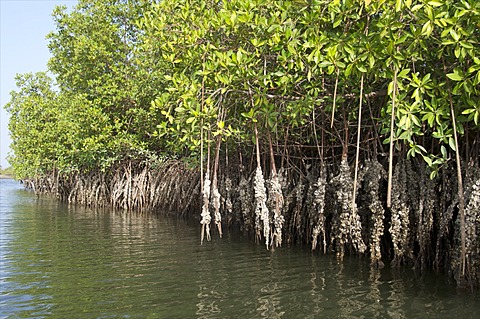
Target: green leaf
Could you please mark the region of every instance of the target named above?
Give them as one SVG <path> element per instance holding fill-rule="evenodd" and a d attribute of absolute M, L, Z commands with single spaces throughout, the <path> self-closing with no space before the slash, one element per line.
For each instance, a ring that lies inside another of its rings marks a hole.
<path fill-rule="evenodd" d="M 337 47 L 339 46 L 335 45 L 332 45 L 334 46 L 330 46 L 327 50 L 327 57 L 328 57 L 333 60 L 334 59 L 337 52 Z"/>
<path fill-rule="evenodd" d="M 427 155 L 422 155 L 424 160 L 430 168 L 432 166 L 433 162 L 431 158 Z"/>
<path fill-rule="evenodd" d="M 396 0 L 396 2 L 395 11 L 398 12 L 402 9 L 402 0 Z"/>
<path fill-rule="evenodd" d="M 375 59 L 373 55 L 369 55 L 369 65 L 370 69 L 373 69 L 375 65 Z"/>
<path fill-rule="evenodd" d="M 432 33 L 433 29 L 433 27 L 431 21 L 429 20 L 423 25 L 422 29 L 421 34 L 428 37 Z"/>
<path fill-rule="evenodd" d="M 344 72 L 345 76 L 348 77 L 349 77 L 352 71 L 354 64 L 349 64 L 346 68 Z"/>
<path fill-rule="evenodd" d="M 331 66 L 328 66 L 327 70 L 327 74 L 331 75 L 332 74 L 333 74 L 335 70 L 335 66 L 333 65 L 329 65 Z"/>
<path fill-rule="evenodd" d="M 238 64 L 239 63 L 243 62 L 242 61 L 243 55 L 241 51 L 242 50 L 238 50 L 236 54 Z"/>
<path fill-rule="evenodd" d="M 474 47 L 471 43 L 464 41 L 460 41 L 459 44 L 463 47 L 467 49 L 473 49 Z"/>
<path fill-rule="evenodd" d="M 452 37 L 456 43 L 457 42 L 458 42 L 460 38 L 460 37 L 456 31 L 452 28 L 450 28 L 449 32 Z"/>
<path fill-rule="evenodd" d="M 443 5 L 444 4 L 438 1 L 429 1 L 428 4 L 434 7 L 439 7 Z"/>
<path fill-rule="evenodd" d="M 401 78 L 406 78 L 408 74 L 410 71 L 410 70 L 408 67 L 407 69 L 404 69 L 396 75 L 398 76 L 396 77 Z"/>
<path fill-rule="evenodd" d="M 427 153 L 426 149 L 421 145 L 416 145 L 418 149 L 422 152 Z"/>
<path fill-rule="evenodd" d="M 423 4 L 418 4 L 414 5 L 411 9 L 412 12 L 418 11 L 420 9 L 425 5 Z"/>
<path fill-rule="evenodd" d="M 470 108 L 472 109 L 465 109 L 463 112 L 462 110 L 462 114 L 469 114 L 474 112 L 477 110 L 474 108 Z"/>
<path fill-rule="evenodd" d="M 421 123 L 417 116 L 413 115 L 411 115 L 412 122 L 417 126 L 420 127 L 421 125 Z"/>
<path fill-rule="evenodd" d="M 461 81 L 463 80 L 462 76 L 457 73 L 450 73 L 446 75 L 448 78 L 454 81 Z"/>
<path fill-rule="evenodd" d="M 407 159 L 410 159 L 411 157 L 415 157 L 416 152 L 415 149 L 415 148 L 411 147 L 413 148 L 410 148 L 407 152 Z"/>
<path fill-rule="evenodd" d="M 427 124 L 428 123 L 430 127 L 434 127 L 433 126 L 435 119 L 435 115 L 432 113 L 426 113 L 422 118 L 422 120 L 427 120 Z"/>
<path fill-rule="evenodd" d="M 431 75 L 432 74 L 428 73 L 422 78 L 421 82 L 423 86 L 424 85 L 430 81 Z"/>
<path fill-rule="evenodd" d="M 368 72 L 367 71 L 366 67 L 360 64 L 357 64 L 356 67 L 360 72 L 364 73 Z"/>
<path fill-rule="evenodd" d="M 443 144 L 441 147 L 441 153 L 444 159 L 445 158 L 446 160 L 447 156 L 447 151 L 445 146 Z"/>
<path fill-rule="evenodd" d="M 338 19 L 334 22 L 333 27 L 334 28 L 338 27 L 343 21 L 340 17 L 339 19 Z"/>
<path fill-rule="evenodd" d="M 399 137 L 398 138 L 398 139 L 403 140 L 405 140 L 410 141 L 411 139 L 411 133 L 408 131 L 403 131 L 405 132 L 401 133 Z"/>
<path fill-rule="evenodd" d="M 454 151 L 456 151 L 456 147 L 454 138 L 453 137 L 449 137 L 449 142 L 448 140 L 450 148 Z"/>

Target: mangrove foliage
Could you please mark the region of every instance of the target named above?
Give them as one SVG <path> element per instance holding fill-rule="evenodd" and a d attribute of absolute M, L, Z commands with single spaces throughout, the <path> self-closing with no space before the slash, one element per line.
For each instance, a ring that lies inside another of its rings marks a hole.
<path fill-rule="evenodd" d="M 49 73 L 26 74 L 17 76 L 17 87 L 8 105 L 13 152 L 10 159 L 16 175 L 40 193 L 49 193 L 71 202 L 129 209 L 155 210 L 199 217 L 202 229 L 202 241 L 222 232 L 222 227 L 237 224 L 269 248 L 292 243 L 304 243 L 325 253 L 368 255 L 375 267 L 409 265 L 449 272 L 461 285 L 480 285 L 480 193 L 479 148 L 480 94 L 480 1 L 470 0 L 299 0 L 295 1 L 245 0 L 216 1 L 210 0 L 81 0 L 71 12 L 59 6 L 53 14 L 57 29 L 48 35 L 52 57 L 48 65 Z"/>

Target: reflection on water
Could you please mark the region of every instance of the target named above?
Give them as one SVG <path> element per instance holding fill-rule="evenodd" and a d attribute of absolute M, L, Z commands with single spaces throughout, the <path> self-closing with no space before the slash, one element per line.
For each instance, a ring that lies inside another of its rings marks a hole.
<path fill-rule="evenodd" d="M 480 313 L 477 295 L 458 295 L 454 286 L 432 274 L 419 275 L 408 269 L 393 270 L 386 267 L 381 270 L 370 269 L 368 261 L 351 257 L 339 263 L 335 258 L 312 252 L 306 247 L 279 248 L 272 252 L 235 231 L 227 232 L 222 240 L 212 235 L 212 241 L 200 245 L 200 228 L 196 222 L 138 214 L 87 209 L 66 205 L 50 199 L 38 199 L 12 181 L 0 180 L 0 318 L 447 318 L 451 317 L 476 318 Z"/>

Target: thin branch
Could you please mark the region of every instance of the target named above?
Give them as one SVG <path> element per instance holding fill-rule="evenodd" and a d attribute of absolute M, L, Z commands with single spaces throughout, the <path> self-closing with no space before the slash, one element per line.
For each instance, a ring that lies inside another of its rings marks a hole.
<path fill-rule="evenodd" d="M 459 204 L 460 226 L 461 253 L 460 256 L 461 260 L 460 269 L 461 279 L 465 278 L 466 256 L 466 244 L 465 221 L 465 203 L 464 194 L 462 173 L 461 168 L 461 163 L 458 140 L 456 123 L 456 119 L 451 92 L 451 90 L 449 87 L 449 97 L 450 109 L 452 120 L 454 138 L 455 144 L 455 148 L 457 172 Z"/>
<path fill-rule="evenodd" d="M 359 107 L 358 116 L 358 121 L 357 138 L 356 153 L 355 166 L 354 185 L 352 203 L 352 213 L 354 213 L 355 206 L 355 202 L 357 187 L 358 170 L 359 158 L 360 149 L 361 127 L 362 115 L 363 93 L 364 81 L 364 77 L 363 73 L 361 78 L 360 95 Z"/>
<path fill-rule="evenodd" d="M 391 199 L 392 195 L 391 193 L 392 189 L 393 169 L 393 155 L 394 135 L 395 113 L 396 100 L 397 82 L 397 74 L 398 70 L 396 66 L 394 72 L 393 87 L 392 102 L 391 119 L 390 128 L 389 161 L 388 181 L 387 194 L 387 207 L 390 208 L 391 206 Z"/>
<path fill-rule="evenodd" d="M 339 73 L 339 69 L 337 69 L 337 72 L 336 77 L 334 90 L 333 97 L 333 103 L 331 119 L 331 127 L 333 127 L 336 104 L 337 91 L 338 85 Z"/>

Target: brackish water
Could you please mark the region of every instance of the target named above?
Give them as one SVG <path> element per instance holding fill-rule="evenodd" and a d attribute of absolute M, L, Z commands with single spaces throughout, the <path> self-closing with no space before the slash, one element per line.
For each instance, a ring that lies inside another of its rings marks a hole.
<path fill-rule="evenodd" d="M 379 271 L 371 271 L 367 260 L 347 258 L 341 264 L 333 257 L 310 251 L 308 247 L 283 247 L 272 252 L 243 235 L 234 231 L 227 232 L 221 240 L 214 234 L 211 241 L 200 245 L 200 227 L 197 221 L 187 221 L 166 217 L 79 208 L 46 198 L 39 199 L 13 180 L 0 180 L 0 318 L 451 318 L 480 318 L 480 300 L 477 294 L 456 292 L 455 285 L 432 273 L 420 275 L 409 269 L 394 270 L 387 267 Z"/>

